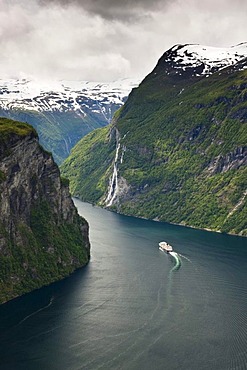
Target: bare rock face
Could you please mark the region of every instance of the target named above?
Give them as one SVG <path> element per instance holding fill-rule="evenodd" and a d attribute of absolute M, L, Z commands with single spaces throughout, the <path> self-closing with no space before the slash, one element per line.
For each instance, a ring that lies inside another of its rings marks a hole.
<path fill-rule="evenodd" d="M 5 119 L 0 119 L 0 260 L 1 264 L 0 281 L 0 303 L 64 277 L 88 262 L 90 254 L 90 245 L 88 237 L 88 224 L 83 218 L 79 216 L 69 193 L 67 180 L 61 179 L 59 170 L 50 153 L 46 152 L 39 144 L 36 132 L 28 125 Z"/>
<path fill-rule="evenodd" d="M 233 169 L 238 169 L 247 165 L 247 147 L 240 147 L 238 148 L 224 156 L 221 156 L 223 155 L 217 157 L 210 163 L 208 167 L 208 171 L 213 174 L 222 173 L 226 172 Z"/>

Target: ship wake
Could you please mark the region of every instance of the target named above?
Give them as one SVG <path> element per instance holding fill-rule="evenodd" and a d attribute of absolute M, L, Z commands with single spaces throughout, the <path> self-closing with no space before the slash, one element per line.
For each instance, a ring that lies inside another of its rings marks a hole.
<path fill-rule="evenodd" d="M 174 261 L 175 259 L 175 264 L 171 271 L 171 272 L 173 271 L 177 271 L 181 266 L 181 260 L 178 254 L 179 253 L 177 253 L 173 251 L 168 253 L 173 257 Z"/>

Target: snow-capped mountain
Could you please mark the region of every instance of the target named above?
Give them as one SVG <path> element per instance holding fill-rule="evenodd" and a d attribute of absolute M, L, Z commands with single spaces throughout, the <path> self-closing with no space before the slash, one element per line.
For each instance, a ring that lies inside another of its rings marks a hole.
<path fill-rule="evenodd" d="M 75 149 L 61 167 L 62 174 L 71 180 L 71 193 L 85 201 L 111 208 L 125 214 L 196 227 L 204 228 L 247 236 L 246 213 L 247 199 L 245 186 L 247 157 L 246 144 L 247 108 L 247 43 L 227 49 L 215 48 L 196 45 L 176 45 L 162 56 L 153 70 L 132 93 L 114 121 L 110 136 L 108 130 L 100 129 L 78 143 Z"/>
<path fill-rule="evenodd" d="M 61 163 L 69 154 L 72 147 L 86 134 L 95 129 L 109 124 L 116 110 L 120 108 L 124 103 L 133 87 L 138 86 L 138 81 L 128 79 L 124 79 L 113 82 L 107 83 L 80 81 L 56 81 L 44 82 L 25 80 L 27 79 L 17 80 L 10 79 L 8 80 L 0 80 L 0 115 L 29 123 L 35 127 L 39 135 L 41 144 L 48 150 L 52 152 L 57 163 Z"/>
<path fill-rule="evenodd" d="M 193 76 L 198 76 L 209 75 L 215 72 L 234 65 L 247 57 L 247 43 L 241 43 L 241 44 L 227 48 L 223 48 L 204 46 L 196 44 L 175 45 L 164 54 L 161 59 L 163 63 L 165 63 L 167 67 L 167 74 L 174 73 L 172 74 L 182 75 L 189 72 Z M 243 65 L 243 69 L 247 67 Z"/>
<path fill-rule="evenodd" d="M 125 79 L 109 83 L 92 82 L 82 81 L 61 81 L 45 83 L 37 81 L 23 80 L 11 80 L 0 80 L 0 106 L 4 109 L 16 109 L 41 111 L 58 111 L 63 112 L 70 111 L 74 111 L 85 116 L 88 108 L 96 113 L 101 114 L 108 110 L 105 108 L 110 104 L 121 106 L 124 102 L 132 88 L 138 85 L 137 81 Z M 105 118 L 109 121 L 109 116 Z"/>

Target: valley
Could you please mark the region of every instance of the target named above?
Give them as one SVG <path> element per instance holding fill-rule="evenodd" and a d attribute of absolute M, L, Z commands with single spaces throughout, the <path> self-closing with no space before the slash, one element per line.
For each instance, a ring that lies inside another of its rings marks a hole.
<path fill-rule="evenodd" d="M 0 116 L 29 123 L 36 129 L 39 135 L 40 141 L 44 148 L 52 153 L 56 162 L 59 164 L 70 154 L 71 149 L 81 138 L 94 129 L 108 125 L 117 109 L 123 105 L 131 89 L 138 84 L 138 81 L 128 79 L 124 79 L 109 83 L 81 81 L 35 81 L 23 79 L 17 80 L 9 79 L 11 80 L 0 80 Z"/>

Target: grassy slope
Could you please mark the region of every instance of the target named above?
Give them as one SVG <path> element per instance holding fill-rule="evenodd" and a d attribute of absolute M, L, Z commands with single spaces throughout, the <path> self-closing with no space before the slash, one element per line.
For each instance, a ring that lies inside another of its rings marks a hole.
<path fill-rule="evenodd" d="M 124 107 L 118 115 L 116 124 L 122 138 L 121 144 L 127 147 L 123 163 L 119 165 L 119 172 L 133 188 L 129 198 L 122 199 L 118 205 L 118 211 L 129 214 L 199 227 L 230 232 L 247 234 L 246 199 L 229 218 L 228 215 L 242 197 L 246 186 L 247 171 L 244 167 L 238 170 L 232 170 L 222 173 L 210 174 L 207 169 L 210 163 L 219 155 L 224 156 L 239 147 L 246 145 L 247 139 L 246 120 L 245 116 L 247 95 L 247 71 L 229 73 L 229 69 L 206 78 L 195 79 L 168 77 L 158 65 L 152 74 L 147 77 L 138 89 L 134 89 Z M 73 177 L 73 168 L 69 168 L 69 163 L 73 162 L 73 166 L 80 171 L 90 162 L 92 177 L 90 181 L 94 189 L 98 187 L 105 175 L 111 173 L 105 159 L 103 163 L 97 153 L 97 147 L 103 136 L 103 131 L 99 131 L 93 138 L 89 136 L 77 144 L 77 148 L 62 168 L 64 175 L 73 178 L 71 189 L 79 195 L 83 193 L 83 199 L 94 202 L 99 201 L 101 195 L 106 188 L 107 182 L 98 197 L 91 197 L 92 190 L 88 193 L 82 177 Z M 111 149 L 106 141 L 101 151 L 111 153 L 111 158 L 114 158 L 114 144 Z M 98 176 L 94 169 L 100 168 L 104 171 Z"/>
<path fill-rule="evenodd" d="M 87 135 L 83 141 L 83 145 L 77 144 L 72 150 L 71 156 L 65 160 L 62 166 L 62 172 L 69 176 L 70 182 L 70 189 L 73 195 L 78 197 L 83 200 L 89 201 L 95 203 L 102 197 L 107 187 L 110 174 L 108 169 L 112 162 L 115 155 L 114 151 L 115 147 L 115 143 L 109 141 L 108 133 L 110 128 L 106 127 L 107 128 L 98 129 Z M 81 158 L 82 164 L 80 161 Z"/>
<path fill-rule="evenodd" d="M 8 140 L 11 135 L 26 136 L 31 133 L 32 133 L 37 136 L 36 132 L 34 128 L 28 124 L 23 123 L 6 118 L 0 117 L 0 143 L 4 143 L 3 142 Z"/>

